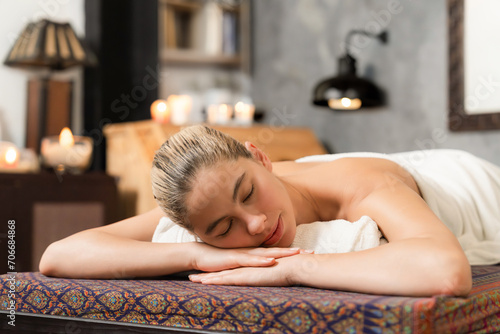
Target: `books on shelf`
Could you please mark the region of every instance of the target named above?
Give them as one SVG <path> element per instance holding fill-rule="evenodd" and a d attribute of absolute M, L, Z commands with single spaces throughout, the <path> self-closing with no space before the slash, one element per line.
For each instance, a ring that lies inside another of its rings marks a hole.
<path fill-rule="evenodd" d="M 180 1 L 166 1 L 166 5 L 162 9 L 161 17 L 163 21 L 163 46 L 168 49 L 190 50 L 194 52 L 211 56 L 237 56 L 239 48 L 239 12 L 236 10 L 229 10 L 214 0 L 200 1 L 198 6 L 184 6 Z"/>
<path fill-rule="evenodd" d="M 237 16 L 235 12 L 227 11 L 223 11 L 222 24 L 222 32 L 223 38 L 222 49 L 222 53 L 226 55 L 234 55 L 238 53 L 238 39 L 239 33 L 238 20 Z"/>
<path fill-rule="evenodd" d="M 202 40 L 204 53 L 211 55 L 221 54 L 222 48 L 222 11 L 220 7 L 213 1 L 209 1 L 205 3 L 203 10 L 204 13 L 203 18 L 205 30 Z"/>

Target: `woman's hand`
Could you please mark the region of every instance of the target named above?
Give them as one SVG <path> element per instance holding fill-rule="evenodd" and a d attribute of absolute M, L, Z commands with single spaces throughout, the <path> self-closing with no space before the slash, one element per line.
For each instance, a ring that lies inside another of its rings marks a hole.
<path fill-rule="evenodd" d="M 195 252 L 193 256 L 193 263 L 192 267 L 196 270 L 208 272 L 218 272 L 229 269 L 244 267 L 266 267 L 274 265 L 277 259 L 293 256 L 302 252 L 308 252 L 297 248 L 251 248 L 225 249 L 217 248 L 206 244 L 198 243 L 194 245 L 195 247 Z"/>
<path fill-rule="evenodd" d="M 308 263 L 312 260 L 309 256 L 305 257 L 300 255 L 284 257 L 274 260 L 274 265 L 270 266 L 254 267 L 243 267 L 210 273 L 195 274 L 188 276 L 191 281 L 205 284 L 228 285 L 268 286 L 289 286 L 295 284 L 293 278 L 295 271 L 302 269 L 307 269 Z M 309 252 L 301 251 L 304 253 L 311 253 Z"/>

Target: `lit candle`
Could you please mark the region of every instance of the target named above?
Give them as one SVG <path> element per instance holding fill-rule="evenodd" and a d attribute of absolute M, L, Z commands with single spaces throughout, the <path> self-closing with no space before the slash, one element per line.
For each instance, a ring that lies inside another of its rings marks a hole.
<path fill-rule="evenodd" d="M 191 110 L 192 101 L 190 96 L 186 95 L 170 95 L 167 100 L 168 104 L 168 108 L 170 109 L 171 113 L 171 120 L 173 124 L 178 125 L 182 125 L 188 123 Z"/>
<path fill-rule="evenodd" d="M 61 172 L 68 171 L 74 173 L 80 173 L 84 171 L 89 167 L 91 160 L 93 142 L 91 138 L 80 136 L 73 136 L 69 128 L 64 128 L 60 133 L 59 137 L 55 136 L 46 137 L 42 139 L 41 148 L 41 152 L 44 166 L 53 168 Z"/>
<path fill-rule="evenodd" d="M 237 124 L 246 125 L 252 125 L 255 110 L 255 106 L 251 104 L 245 103 L 241 101 L 239 101 L 235 106 L 235 119 Z"/>
<path fill-rule="evenodd" d="M 0 145 L 0 167 L 1 171 L 9 171 L 14 170 L 18 166 L 19 158 L 19 152 L 17 148 L 14 144 L 7 142 L 2 142 Z"/>
<path fill-rule="evenodd" d="M 160 99 L 153 102 L 150 109 L 151 111 L 151 115 L 153 120 L 160 123 L 168 123 L 170 118 L 170 111 L 168 107 L 168 104 L 166 100 L 165 100 Z"/>
<path fill-rule="evenodd" d="M 7 142 L 0 142 L 0 172 L 5 173 L 20 173 L 37 172 L 39 169 L 38 157 L 33 150 L 24 148 L 18 149 L 14 144 Z"/>
<path fill-rule="evenodd" d="M 226 104 L 221 104 L 217 105 L 209 105 L 207 108 L 207 119 L 208 123 L 213 124 L 225 124 L 229 123 L 232 117 L 232 109 L 230 105 Z"/>

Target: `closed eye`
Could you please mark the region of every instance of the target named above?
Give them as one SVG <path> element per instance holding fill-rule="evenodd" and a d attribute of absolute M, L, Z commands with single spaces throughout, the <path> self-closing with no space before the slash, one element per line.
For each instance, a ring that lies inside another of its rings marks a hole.
<path fill-rule="evenodd" d="M 232 218 L 229 222 L 229 223 L 226 230 L 223 233 L 219 234 L 219 237 L 223 237 L 228 234 L 232 226 L 233 221 Z"/>
<path fill-rule="evenodd" d="M 254 191 L 254 186 L 252 183 L 252 187 L 249 193 L 245 198 L 243 201 L 243 203 L 244 203 L 251 198 L 252 195 Z"/>

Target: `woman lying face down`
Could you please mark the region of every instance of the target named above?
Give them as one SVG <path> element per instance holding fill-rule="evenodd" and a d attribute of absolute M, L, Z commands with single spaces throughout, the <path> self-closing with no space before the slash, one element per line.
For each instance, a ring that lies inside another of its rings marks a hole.
<path fill-rule="evenodd" d="M 273 166 L 265 154 L 251 143 L 242 144 L 228 136 L 204 126 L 192 126 L 171 137 L 158 151 L 153 162 L 152 174 L 153 192 L 159 206 L 167 217 L 196 234 L 205 244 L 224 249 L 289 247 L 294 239 L 297 225 L 342 218 L 353 222 L 365 215 L 371 216 L 390 243 L 373 249 L 343 254 L 316 254 L 297 252 L 275 258 L 266 266 L 235 266 L 224 270 L 190 276 L 191 281 L 209 284 L 264 285 L 284 285 L 299 284 L 323 288 L 387 294 L 420 295 L 446 294 L 466 295 L 471 287 L 470 267 L 458 241 L 424 202 L 415 181 L 409 173 L 392 161 L 373 158 L 348 158 L 330 162 L 292 163 L 280 167 L 278 173 L 273 173 Z"/>

